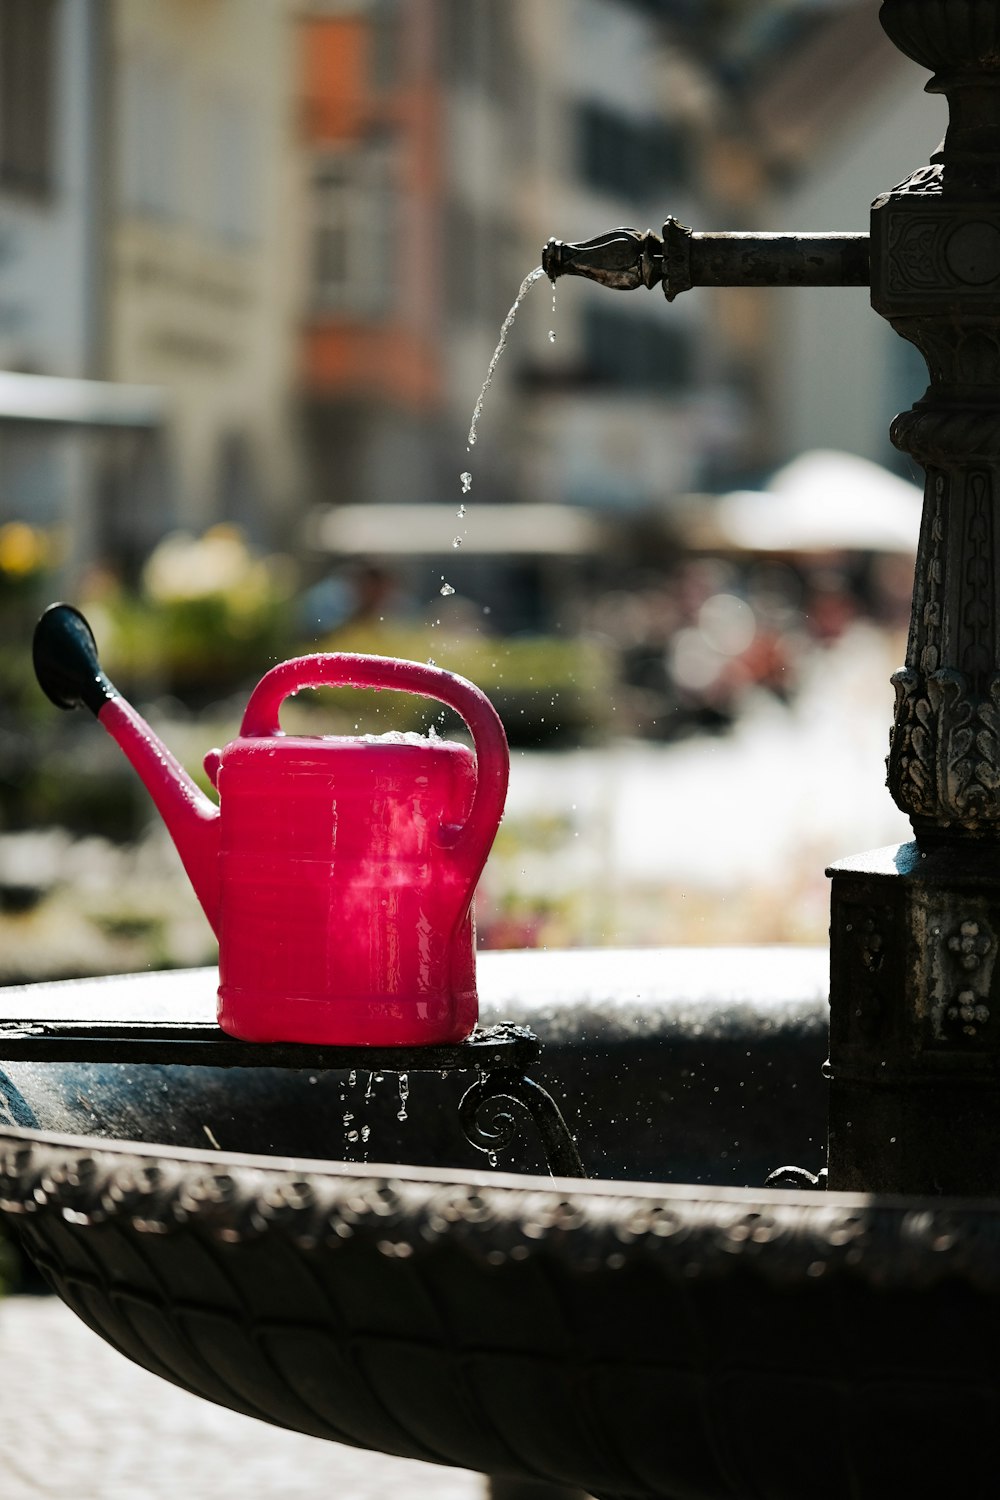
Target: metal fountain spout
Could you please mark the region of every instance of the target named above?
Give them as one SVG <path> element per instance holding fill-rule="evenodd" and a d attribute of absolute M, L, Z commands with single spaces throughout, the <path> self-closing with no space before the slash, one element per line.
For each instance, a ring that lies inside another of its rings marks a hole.
<path fill-rule="evenodd" d="M 564 274 L 583 277 L 620 291 L 661 285 L 668 301 L 694 286 L 867 286 L 869 282 L 869 235 L 865 233 L 780 233 L 695 232 L 670 215 L 664 223 L 662 234 L 622 227 L 576 244 L 550 238 L 543 252 L 542 267 L 552 282 Z"/>

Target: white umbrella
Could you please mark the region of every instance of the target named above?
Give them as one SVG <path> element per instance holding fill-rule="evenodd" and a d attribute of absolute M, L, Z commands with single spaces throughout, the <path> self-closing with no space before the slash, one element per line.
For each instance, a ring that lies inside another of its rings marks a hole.
<path fill-rule="evenodd" d="M 922 490 L 876 464 L 848 453 L 816 449 L 798 457 L 774 475 L 766 491 L 736 491 L 721 498 L 712 519 L 721 541 L 740 550 L 806 552 L 850 550 L 912 554 L 916 551 L 920 522 Z"/>

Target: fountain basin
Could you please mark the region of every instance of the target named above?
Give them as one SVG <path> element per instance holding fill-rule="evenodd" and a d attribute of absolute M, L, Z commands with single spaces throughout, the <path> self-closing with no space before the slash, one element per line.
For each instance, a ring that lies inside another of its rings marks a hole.
<path fill-rule="evenodd" d="M 552 1180 L 501 1174 L 281 1160 L 88 1140 L 6 1127 L 0 1134 L 0 1206 L 65 1301 L 95 1330 L 139 1364 L 215 1402 L 313 1435 L 431 1461 L 581 1487 L 604 1500 L 672 1496 L 858 1497 L 879 1494 L 940 1495 L 959 1485 L 984 1496 L 995 1472 L 993 1430 L 1000 1388 L 991 1336 L 1000 1307 L 999 1204 L 876 1200 L 857 1195 Z"/>
<path fill-rule="evenodd" d="M 5 1068 L 9 1123 L 0 1128 L 0 1210 L 62 1298 L 93 1328 L 136 1362 L 209 1399 L 283 1426 L 404 1456 L 581 1488 L 599 1497 L 754 1494 L 786 1495 L 859 1493 L 840 1480 L 883 1459 L 885 1432 L 930 1432 L 929 1412 L 993 1397 L 985 1354 L 974 1369 L 963 1358 L 993 1306 L 989 1255 L 967 1265 L 968 1244 L 919 1205 L 874 1205 L 863 1198 L 717 1185 L 755 1183 L 786 1160 L 822 1165 L 825 952 L 763 949 L 581 954 L 485 954 L 479 964 L 484 1017 L 527 1023 L 544 1041 L 537 1072 L 576 1131 L 590 1182 L 539 1177 L 536 1143 L 519 1138 L 516 1159 L 526 1175 L 492 1171 L 457 1130 L 452 1079 L 414 1074 L 406 1123 L 395 1120 L 398 1097 L 389 1076 L 375 1093 L 370 1148 L 378 1164 L 344 1161 L 344 1076 L 246 1070 L 9 1062 Z M 0 1019 L 166 1015 L 199 1019 L 214 1002 L 213 970 L 13 989 L 0 995 Z M 835 1465 L 813 1475 L 815 1404 L 835 1398 L 852 1443 Z M 943 1328 L 956 1349 L 942 1365 L 933 1347 Z M 937 1309 L 928 1333 L 927 1287 Z M 769 1419 L 782 1435 L 763 1444 Z"/>

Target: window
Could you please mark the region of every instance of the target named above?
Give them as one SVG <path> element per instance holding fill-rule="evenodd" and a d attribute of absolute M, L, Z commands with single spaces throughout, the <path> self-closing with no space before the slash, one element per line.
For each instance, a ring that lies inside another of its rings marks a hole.
<path fill-rule="evenodd" d="M 441 13 L 443 54 L 446 73 L 453 82 L 483 89 L 500 101 L 513 98 L 523 61 L 519 56 L 513 18 L 508 4 L 496 4 L 493 0 L 445 0 Z"/>
<path fill-rule="evenodd" d="M 245 244 L 255 239 L 258 226 L 258 206 L 254 184 L 259 180 L 255 169 L 260 137 L 258 123 L 249 107 L 237 98 L 221 97 L 213 102 L 207 112 L 206 127 L 206 146 L 211 159 L 209 206 L 209 225 L 220 238 L 230 244 Z"/>
<path fill-rule="evenodd" d="M 125 63 L 122 93 L 121 158 L 121 188 L 124 207 L 135 213 L 159 219 L 175 219 L 180 211 L 179 163 L 181 111 L 180 84 L 176 68 L 167 58 L 151 56 L 130 56 Z"/>
<path fill-rule="evenodd" d="M 663 121 L 642 121 L 614 112 L 594 103 L 579 107 L 577 122 L 578 175 L 591 187 L 623 198 L 644 199 L 660 194 L 665 188 L 676 188 L 684 184 L 689 175 L 686 142 L 680 129 Z"/>
<path fill-rule="evenodd" d="M 372 58 L 371 67 L 373 88 L 383 92 L 392 87 L 397 79 L 400 62 L 400 34 L 402 22 L 398 0 L 374 0 L 372 12 Z"/>
<path fill-rule="evenodd" d="M 0 186 L 42 197 L 51 190 L 54 167 L 54 103 L 55 29 L 54 0 L 0 0 Z"/>
<path fill-rule="evenodd" d="M 313 276 L 314 302 L 319 309 L 365 316 L 379 315 L 387 311 L 391 290 L 396 195 L 394 186 L 392 151 L 386 143 L 377 141 L 322 157 L 315 170 L 313 181 Z"/>
<path fill-rule="evenodd" d="M 596 306 L 586 308 L 583 321 L 586 365 L 589 378 L 597 384 L 632 390 L 678 391 L 690 386 L 693 370 L 691 335 L 685 329 Z"/>

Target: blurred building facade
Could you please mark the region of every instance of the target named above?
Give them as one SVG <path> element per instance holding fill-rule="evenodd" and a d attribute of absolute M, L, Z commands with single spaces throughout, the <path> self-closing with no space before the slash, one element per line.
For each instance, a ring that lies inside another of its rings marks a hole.
<path fill-rule="evenodd" d="M 261 541 L 287 530 L 295 491 L 292 387 L 299 302 L 297 90 L 292 9 L 281 0 L 259 5 L 240 0 L 157 0 L 3 0 L 0 23 L 0 368 L 37 375 L 75 377 L 160 388 L 165 416 L 158 431 L 141 435 L 103 414 L 90 426 L 84 395 L 79 422 L 0 422 L 0 522 L 15 519 L 65 532 L 64 563 L 70 580 L 97 563 L 130 574 L 165 530 L 232 519 Z"/>
<path fill-rule="evenodd" d="M 680 57 L 668 47 L 671 7 L 605 0 L 314 0 L 303 8 L 301 58 L 311 203 L 309 292 L 302 365 L 311 502 L 319 506 L 358 501 L 460 504 L 460 472 L 472 473 L 468 546 L 448 562 L 448 579 L 475 592 L 487 587 L 475 558 L 475 504 L 551 501 L 633 516 L 702 480 L 706 456 L 731 441 L 737 425 L 731 391 L 716 384 L 706 302 L 666 309 L 653 297 L 615 298 L 583 281 L 565 282 L 553 296 L 544 281 L 526 300 L 486 401 L 475 451 L 466 451 L 470 417 L 505 315 L 548 237 L 583 238 L 624 221 L 660 224 L 666 211 L 695 215 L 692 101 L 672 85 Z M 530 579 L 515 568 L 508 585 L 530 593 Z M 453 525 L 427 548 L 447 548 Z"/>
<path fill-rule="evenodd" d="M 45 376 L 93 377 L 101 373 L 104 329 L 102 291 L 102 162 L 105 138 L 101 96 L 105 34 L 102 0 L 12 0 L 0 7 L 0 369 Z M 0 410 L 0 524 L 18 520 L 42 532 L 62 525 L 76 536 L 89 535 L 94 479 L 91 448 L 79 433 L 28 420 L 14 420 Z"/>
<path fill-rule="evenodd" d="M 620 519 L 663 513 L 682 491 L 730 487 L 820 441 L 885 460 L 887 418 L 919 390 L 919 363 L 868 310 L 863 292 L 694 292 L 666 308 L 658 292 L 615 295 L 576 279 L 531 290 L 489 393 L 474 451 L 466 450 L 470 416 L 506 311 L 549 236 L 582 239 L 622 223 L 659 228 L 668 212 L 698 228 L 863 228 L 868 199 L 912 166 L 914 138 L 933 144 L 941 110 L 913 87 L 912 69 L 882 40 L 870 0 L 732 5 L 655 0 L 56 0 L 4 0 L 0 8 L 0 368 L 160 388 L 166 417 L 154 435 L 110 430 L 104 437 L 0 423 L 0 518 L 70 526 L 74 570 L 103 559 L 130 575 L 166 530 L 232 520 L 260 545 L 298 545 L 315 532 L 299 523 L 310 508 L 361 502 L 460 504 L 460 472 L 472 472 L 467 546 L 450 555 L 451 527 L 427 544 L 461 593 L 488 587 L 475 547 L 474 502 L 559 502 Z M 503 587 L 530 593 L 531 582 L 513 561 Z"/>
<path fill-rule="evenodd" d="M 273 543 L 287 533 L 296 492 L 292 392 L 300 285 L 296 52 L 293 11 L 284 0 L 248 5 L 245 0 L 157 0 L 111 0 L 109 50 L 114 83 L 107 250 L 107 374 L 113 380 L 158 385 L 169 394 L 169 422 L 158 449 L 138 472 L 129 464 L 109 478 L 108 507 L 118 549 L 144 552 L 170 522 L 196 531 L 218 520 L 237 524 L 258 543 Z"/>

